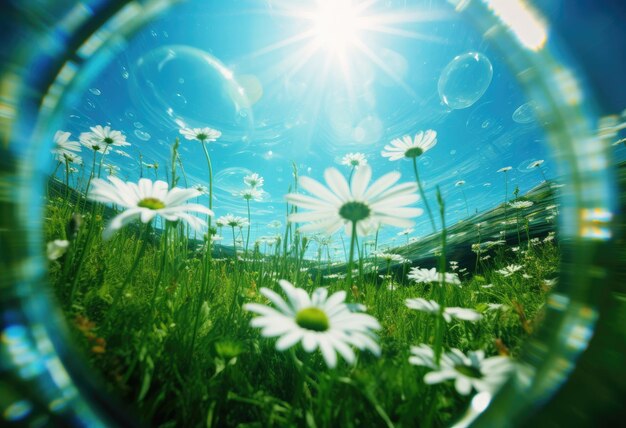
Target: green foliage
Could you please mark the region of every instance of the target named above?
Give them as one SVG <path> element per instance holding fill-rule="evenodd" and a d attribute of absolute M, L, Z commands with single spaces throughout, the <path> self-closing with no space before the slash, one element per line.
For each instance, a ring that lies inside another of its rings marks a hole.
<path fill-rule="evenodd" d="M 544 281 L 554 277 L 559 258 L 558 246 L 551 241 L 523 242 L 517 252 L 504 245 L 483 250 L 492 257 L 479 265 L 476 272 L 473 261 L 460 274 L 463 286 L 409 283 L 404 271 L 385 269 L 373 272 L 361 268 L 348 295 L 348 302 L 366 305 L 368 313 L 380 321 L 381 358 L 361 352 L 354 367 L 342 361 L 335 370 L 329 370 L 318 353 L 308 354 L 298 347 L 293 354 L 276 351 L 273 340 L 264 339 L 249 323 L 251 316 L 241 309 L 246 302 L 269 303 L 258 291 L 265 286 L 278 292 L 277 279 L 285 278 L 310 292 L 319 285 L 327 286 L 331 292 L 348 288 L 342 278 L 322 278 L 328 263 L 305 259 L 297 251 L 299 235 L 287 226 L 284 242 L 269 256 L 252 250 L 241 258 L 217 259 L 190 242 L 182 225 L 172 224 L 163 229 L 135 227 L 124 228 L 108 241 L 101 240 L 103 207 L 72 204 L 54 197 L 48 204 L 46 236 L 50 239 L 64 238 L 67 223 L 75 211 L 85 212 L 83 222 L 66 256 L 51 263 L 50 279 L 79 346 L 96 372 L 103 378 L 109 391 L 132 403 L 137 413 L 152 426 L 169 427 L 231 426 L 250 427 L 294 426 L 334 427 L 401 426 L 444 426 L 459 416 L 470 399 L 457 394 L 451 382 L 430 386 L 422 382 L 427 369 L 408 363 L 410 345 L 434 344 L 439 326 L 433 315 L 406 308 L 405 299 L 420 297 L 433 300 L 440 295 L 447 305 L 475 309 L 484 316 L 476 323 L 455 320 L 442 326 L 443 348 L 455 347 L 465 351 L 483 349 L 487 355 L 515 355 L 536 326 L 549 286 Z M 496 271 L 514 263 L 524 268 L 508 277 Z M 378 274 L 391 274 L 381 280 Z"/>

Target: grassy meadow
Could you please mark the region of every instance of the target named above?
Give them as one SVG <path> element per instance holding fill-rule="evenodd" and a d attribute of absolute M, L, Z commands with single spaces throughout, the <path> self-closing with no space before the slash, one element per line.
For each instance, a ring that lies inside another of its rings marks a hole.
<path fill-rule="evenodd" d="M 112 220 L 129 208 L 91 196 L 104 193 L 103 155 L 93 149 L 93 161 L 86 186 L 71 186 L 70 162 L 59 162 L 58 175 L 49 180 L 45 227 L 50 263 L 50 283 L 68 322 L 76 344 L 111 393 L 130 405 L 147 425 L 156 427 L 385 426 L 445 426 L 460 416 L 476 392 L 493 392 L 512 369 L 521 345 L 540 321 L 543 303 L 556 278 L 560 252 L 553 231 L 557 211 L 548 181 L 523 197 L 513 192 L 497 208 L 411 241 L 388 248 L 381 248 L 375 240 L 340 231 L 329 236 L 301 231 L 299 216 L 280 219 L 284 225 L 275 235 L 250 242 L 250 218 L 217 220 L 201 210 L 198 215 L 208 226 L 195 232 L 192 220 L 157 217 L 167 200 L 144 196 L 136 205 L 138 216 L 151 209 L 157 216 L 128 220 L 111 231 Z M 359 202 L 344 202 L 338 213 L 353 232 L 375 212 L 373 201 L 365 212 Z M 175 144 L 168 179 L 170 189 L 181 185 Z M 342 235 L 347 236 L 345 258 L 330 257 L 329 246 Z M 445 221 L 445 201 L 440 197 L 425 213 Z M 304 201 L 292 196 L 287 202 L 287 213 L 302 215 Z M 278 280 L 287 280 L 297 290 L 292 293 Z M 422 191 L 419 180 L 405 191 Z M 288 299 L 285 308 L 277 303 L 276 295 Z M 249 207 L 256 194 L 241 198 Z M 211 141 L 196 132 L 200 144 Z M 343 329 L 332 338 L 336 322 Z M 284 337 L 297 329 L 303 336 Z M 274 320 L 287 319 L 291 328 Z M 416 153 L 406 149 L 406 158 Z"/>

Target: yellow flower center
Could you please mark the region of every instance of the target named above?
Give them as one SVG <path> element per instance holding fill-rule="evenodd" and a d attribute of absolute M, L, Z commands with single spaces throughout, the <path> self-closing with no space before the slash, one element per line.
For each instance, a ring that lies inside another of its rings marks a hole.
<path fill-rule="evenodd" d="M 146 208 L 153 210 L 157 210 L 160 209 L 165 208 L 165 204 L 161 201 L 159 199 L 148 197 L 150 198 L 145 198 L 143 199 L 137 204 L 139 207 Z"/>
<path fill-rule="evenodd" d="M 356 222 L 363 220 L 369 217 L 370 213 L 369 207 L 365 204 L 361 202 L 351 201 L 353 202 L 348 202 L 342 205 L 339 211 L 340 216 L 349 221 Z"/>
<path fill-rule="evenodd" d="M 415 158 L 423 154 L 424 153 L 423 149 L 422 149 L 418 147 L 414 147 L 405 151 L 405 157 L 410 158 Z"/>
<path fill-rule="evenodd" d="M 319 332 L 327 331 L 329 328 L 329 320 L 325 312 L 320 309 L 316 307 L 311 307 L 300 310 L 296 315 L 295 321 L 302 328 Z"/>

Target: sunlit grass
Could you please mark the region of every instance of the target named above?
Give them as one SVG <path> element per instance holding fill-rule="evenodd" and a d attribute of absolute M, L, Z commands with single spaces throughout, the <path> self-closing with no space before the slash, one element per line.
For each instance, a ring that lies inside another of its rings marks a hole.
<path fill-rule="evenodd" d="M 400 232 L 403 243 L 395 247 L 380 248 L 376 227 L 383 222 L 408 228 L 408 218 L 422 213 L 420 209 L 403 207 L 415 203 L 420 182 L 397 185 L 399 174 L 387 174 L 368 187 L 372 172 L 364 157 L 350 153 L 344 164 L 350 169 L 348 182 L 335 168 L 326 173 L 326 185 L 294 173 L 294 185 L 316 197 L 290 192 L 287 219 L 273 221 L 274 232 L 250 242 L 250 203 L 261 197 L 263 178 L 255 174 L 245 177 L 240 197 L 247 206 L 248 218 L 227 215 L 211 220 L 209 208 L 188 200 L 211 192 L 211 183 L 184 190 L 174 188 L 183 169 L 174 143 L 168 182 L 143 179 L 137 184 L 99 178 L 106 150 L 94 149 L 90 172 L 86 170 L 88 195 L 68 187 L 69 169 L 62 182 L 51 179 L 46 217 L 50 279 L 78 345 L 111 393 L 122 397 L 150 426 L 443 426 L 458 417 L 475 392 L 496 389 L 510 370 L 524 340 L 536 329 L 546 294 L 554 284 L 560 251 L 546 219 L 557 214 L 556 206 L 544 208 L 524 197 L 509 201 L 505 174 L 505 203 L 488 214 L 445 227 L 445 202 L 438 191 L 439 230 L 422 241 L 411 240 L 412 227 Z M 348 229 L 350 253 L 343 262 L 331 257 L 329 247 L 338 240 L 337 229 Z M 188 131 L 204 146 L 208 140 L 200 129 Z M 467 250 L 461 259 L 450 258 L 463 243 Z M 395 206 L 391 214 L 386 204 L 375 205 L 387 197 Z M 206 233 L 193 232 L 208 219 Z M 313 222 L 298 230 L 292 221 Z M 325 230 L 332 235 L 304 233 L 308 230 Z M 532 228 L 537 216 L 542 223 L 538 233 Z"/>

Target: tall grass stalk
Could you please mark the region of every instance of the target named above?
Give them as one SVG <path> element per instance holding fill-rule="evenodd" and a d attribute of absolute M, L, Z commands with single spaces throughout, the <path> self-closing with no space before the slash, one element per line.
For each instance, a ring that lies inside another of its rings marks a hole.
<path fill-rule="evenodd" d="M 417 165 L 417 158 L 412 156 L 412 161 L 414 173 L 417 185 L 422 199 L 426 208 L 427 213 L 430 221 L 433 233 L 436 233 L 437 231 L 433 215 L 429 205 L 424 191 L 419 176 Z"/>

